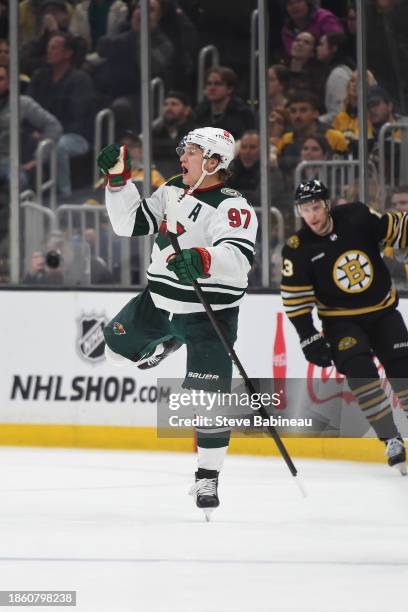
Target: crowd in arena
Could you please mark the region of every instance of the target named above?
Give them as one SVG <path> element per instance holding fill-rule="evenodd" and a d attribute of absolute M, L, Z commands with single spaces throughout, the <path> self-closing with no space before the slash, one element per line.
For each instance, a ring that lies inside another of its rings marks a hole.
<path fill-rule="evenodd" d="M 127 145 L 132 157 L 132 177 L 139 183 L 143 181 L 143 141 L 141 137 L 141 59 L 140 34 L 141 12 L 138 0 L 20 0 L 19 9 L 21 148 L 20 191 L 35 187 L 36 149 L 40 140 L 51 139 L 56 147 L 58 204 L 103 202 L 102 180 L 94 183 L 92 173 L 95 115 L 100 109 L 110 108 L 115 118 L 115 142 Z M 269 66 L 267 77 L 271 203 L 282 215 L 287 233 L 294 224 L 293 195 L 298 165 L 305 161 L 302 178 L 317 178 L 322 160 L 358 160 L 358 120 L 356 54 L 356 12 L 355 1 L 269 0 Z M 250 97 L 250 17 L 257 3 L 204 0 L 150 0 L 151 77 L 162 79 L 165 93 L 160 113 L 152 122 L 152 184 L 154 188 L 179 172 L 179 162 L 175 150 L 180 139 L 193 128 L 208 126 L 219 127 L 230 132 L 238 144 L 229 184 L 243 193 L 256 208 L 261 206 L 260 175 L 260 143 L 258 101 Z M 379 183 L 380 131 L 386 123 L 405 123 L 408 103 L 407 55 L 408 5 L 402 0 L 367 0 L 367 105 L 370 175 L 370 206 L 381 208 Z M 9 137 L 10 131 L 8 1 L 0 0 L 0 259 L 4 268 L 8 253 L 9 183 L 10 175 Z M 390 144 L 386 151 L 387 207 L 408 207 L 408 178 L 401 173 L 399 159 L 403 150 Z M 45 255 L 36 250 L 27 264 L 25 283 L 56 283 L 59 277 L 48 267 Z M 213 44 L 218 50 L 221 64 L 207 67 L 202 100 L 197 100 L 197 61 L 200 48 Z M 92 283 L 117 283 L 119 277 L 94 250 L 95 234 L 87 230 L 86 239 L 93 254 Z M 357 174 L 351 184 L 342 184 L 332 196 L 334 205 L 343 205 L 357 198 Z M 394 260 L 392 251 L 384 254 L 396 283 L 403 289 L 408 278 L 408 267 Z M 260 285 L 260 243 L 250 284 Z M 391 132 L 394 143 L 402 144 L 403 128 Z M 279 240 L 272 228 L 271 252 Z M 137 273 L 130 280 L 137 282 Z"/>

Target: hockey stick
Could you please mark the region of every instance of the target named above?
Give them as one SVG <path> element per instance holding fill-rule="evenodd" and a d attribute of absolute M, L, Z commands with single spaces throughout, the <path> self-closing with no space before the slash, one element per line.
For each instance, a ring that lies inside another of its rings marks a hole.
<path fill-rule="evenodd" d="M 234 349 L 231 343 L 220 326 L 209 303 L 206 298 L 198 282 L 195 279 L 192 284 L 198 298 L 204 308 L 215 331 L 232 361 L 236 366 L 247 388 L 251 395 L 256 393 L 255 387 L 249 378 Z M 181 249 L 178 241 L 177 232 L 177 208 L 185 196 L 193 192 L 201 183 L 205 176 L 204 172 L 199 182 L 183 194 L 176 200 L 167 199 L 167 230 L 172 247 L 177 255 L 181 254 Z M 269 424 L 267 430 L 274 441 L 285 462 L 293 477 L 297 477 L 297 470 L 275 427 Z M 259 411 L 263 418 L 270 419 L 263 405 L 260 406 Z M 297 480 L 298 486 L 303 496 L 306 496 L 306 492 L 298 478 Z"/>

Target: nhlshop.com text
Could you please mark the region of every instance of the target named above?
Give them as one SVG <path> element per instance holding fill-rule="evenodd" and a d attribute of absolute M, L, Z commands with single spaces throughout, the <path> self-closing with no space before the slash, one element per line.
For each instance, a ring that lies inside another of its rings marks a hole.
<path fill-rule="evenodd" d="M 13 375 L 10 396 L 10 400 L 49 401 L 77 401 L 96 402 L 100 401 L 113 402 L 155 403 L 161 400 L 168 401 L 170 394 L 170 388 L 142 385 L 138 385 L 136 379 L 129 377 L 114 377 L 78 376 L 68 379 L 61 375 L 31 375 L 25 376 Z"/>

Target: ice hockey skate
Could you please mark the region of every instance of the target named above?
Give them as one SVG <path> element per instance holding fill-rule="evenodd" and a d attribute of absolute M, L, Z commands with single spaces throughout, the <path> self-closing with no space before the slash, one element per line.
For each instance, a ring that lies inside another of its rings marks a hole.
<path fill-rule="evenodd" d="M 392 467 L 396 467 L 403 476 L 407 476 L 406 455 L 406 451 L 405 447 L 404 442 L 400 435 L 389 439 L 385 441 L 386 447 L 386 455 L 388 459 L 388 465 Z"/>
<path fill-rule="evenodd" d="M 212 511 L 219 506 L 219 500 L 217 492 L 218 484 L 218 474 L 220 473 L 215 470 L 210 470 L 199 468 L 195 475 L 196 481 L 188 494 L 195 496 L 197 507 L 204 511 L 206 521 L 210 523 Z"/>
<path fill-rule="evenodd" d="M 143 370 L 152 368 L 157 366 L 161 361 L 180 348 L 182 344 L 173 338 L 157 345 L 155 349 L 136 362 L 137 367 Z"/>

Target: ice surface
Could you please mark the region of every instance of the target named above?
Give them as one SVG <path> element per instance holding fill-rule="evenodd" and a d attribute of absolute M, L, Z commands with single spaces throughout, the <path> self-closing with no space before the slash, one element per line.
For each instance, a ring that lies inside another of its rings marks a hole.
<path fill-rule="evenodd" d="M 77 590 L 77 610 L 87 612 L 385 612 L 407 609 L 408 561 L 408 480 L 385 465 L 307 460 L 295 461 L 308 489 L 308 498 L 302 499 L 285 465 L 279 459 L 229 456 L 220 480 L 221 507 L 213 513 L 212 522 L 208 524 L 187 493 L 193 479 L 195 456 L 187 454 L 1 448 L 0 453 L 0 590 Z M 46 610 L 74 609 L 49 606 Z"/>

